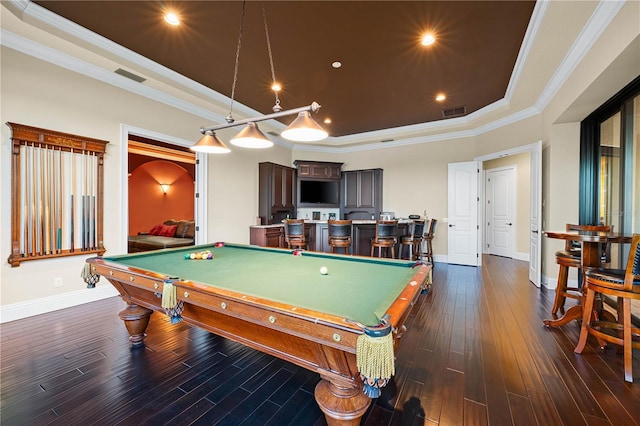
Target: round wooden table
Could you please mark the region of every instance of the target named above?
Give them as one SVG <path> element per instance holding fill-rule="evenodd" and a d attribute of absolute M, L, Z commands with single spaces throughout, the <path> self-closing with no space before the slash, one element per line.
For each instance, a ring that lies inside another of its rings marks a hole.
<path fill-rule="evenodd" d="M 581 267 L 583 276 L 588 269 L 599 268 L 601 265 L 601 255 L 600 244 L 607 243 L 631 243 L 631 236 L 620 233 L 612 232 L 578 231 L 563 231 L 544 231 L 545 236 L 549 238 L 576 241 L 580 242 L 582 247 L 581 252 Z M 582 302 L 568 309 L 563 316 L 557 319 L 544 319 L 545 326 L 561 326 L 573 320 L 582 318 Z M 585 292 L 585 281 L 583 278 L 582 294 L 584 300 Z"/>

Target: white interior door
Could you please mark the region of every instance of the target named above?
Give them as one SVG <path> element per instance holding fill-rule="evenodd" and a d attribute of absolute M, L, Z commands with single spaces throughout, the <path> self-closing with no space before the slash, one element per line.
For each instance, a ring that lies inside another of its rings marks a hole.
<path fill-rule="evenodd" d="M 503 167 L 501 168 L 491 169 L 486 171 L 486 182 L 485 186 L 486 190 L 485 199 L 486 207 L 487 253 L 510 258 L 514 258 L 515 236 L 515 191 L 516 169 L 513 167 Z"/>
<path fill-rule="evenodd" d="M 478 183 L 479 169 L 478 162 L 452 163 L 448 164 L 448 263 L 475 266 L 479 266 L 478 235 Z"/>
<path fill-rule="evenodd" d="M 530 250 L 529 273 L 529 279 L 535 286 L 540 287 L 541 283 L 541 271 L 540 267 L 541 251 L 540 233 L 541 227 L 542 215 L 541 211 L 542 207 L 542 198 L 541 194 L 542 182 L 542 167 L 541 163 L 542 155 L 542 143 L 539 141 L 530 153 L 531 162 L 530 173 L 530 195 L 531 199 L 530 218 Z"/>

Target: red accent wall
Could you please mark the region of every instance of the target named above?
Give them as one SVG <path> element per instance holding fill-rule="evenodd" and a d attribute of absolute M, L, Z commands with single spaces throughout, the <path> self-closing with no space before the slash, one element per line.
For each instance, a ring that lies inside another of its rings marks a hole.
<path fill-rule="evenodd" d="M 183 219 L 194 220 L 195 183 L 186 169 L 172 162 L 160 160 L 155 160 L 143 164 L 133 170 L 129 176 L 128 188 L 129 192 L 129 235 L 135 235 L 139 232 L 147 232 L 155 225 L 162 223 L 169 219 Z M 166 195 L 162 193 L 161 184 L 167 183 L 171 185 Z"/>

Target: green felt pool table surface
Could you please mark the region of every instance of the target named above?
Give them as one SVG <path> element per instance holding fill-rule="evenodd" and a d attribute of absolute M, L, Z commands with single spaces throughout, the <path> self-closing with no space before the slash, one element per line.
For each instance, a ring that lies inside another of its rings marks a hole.
<path fill-rule="evenodd" d="M 302 256 L 294 256 L 291 250 L 275 249 L 227 243 L 222 247 L 215 247 L 213 244 L 124 255 L 104 257 L 104 260 L 126 266 L 236 292 L 350 319 L 368 325 L 377 325 L 381 317 L 410 281 L 416 272 L 412 267 L 416 262 L 310 252 L 302 252 Z M 215 257 L 210 260 L 197 260 L 185 259 L 185 254 L 210 250 Z M 328 274 L 322 275 L 319 269 L 324 266 L 328 269 Z"/>

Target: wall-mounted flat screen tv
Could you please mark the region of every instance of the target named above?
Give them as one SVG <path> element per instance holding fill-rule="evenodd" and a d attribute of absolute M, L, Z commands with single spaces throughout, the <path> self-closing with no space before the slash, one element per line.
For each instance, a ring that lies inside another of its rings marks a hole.
<path fill-rule="evenodd" d="M 300 187 L 300 197 L 299 202 L 306 204 L 339 204 L 339 181 L 324 181 L 303 180 L 299 181 Z"/>

